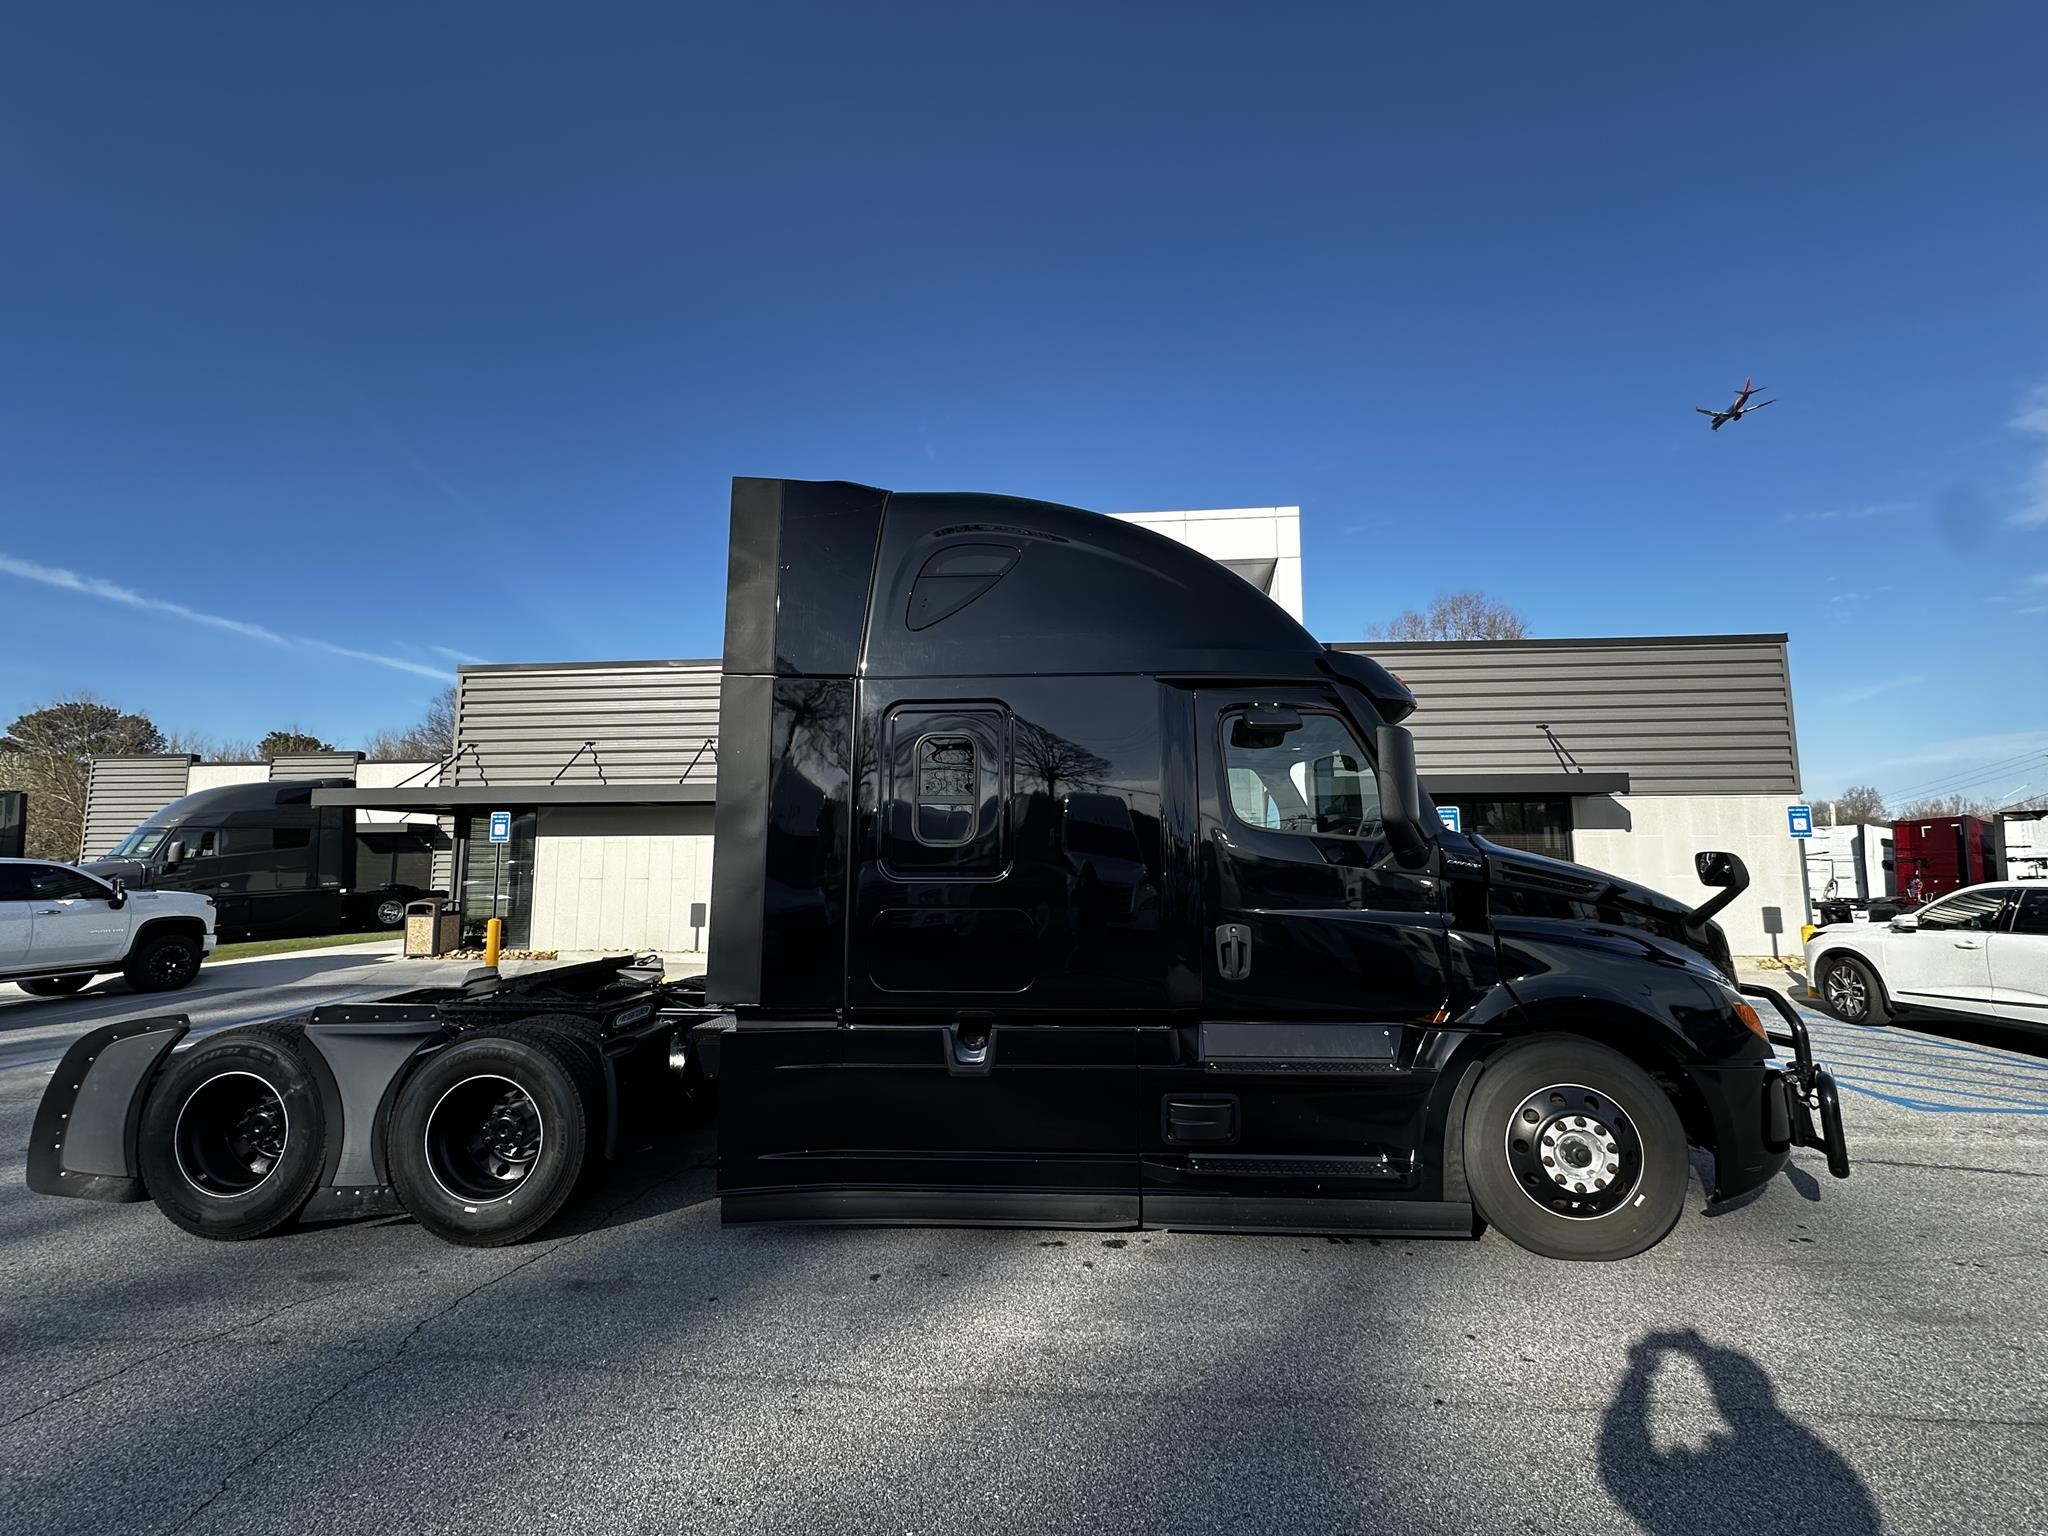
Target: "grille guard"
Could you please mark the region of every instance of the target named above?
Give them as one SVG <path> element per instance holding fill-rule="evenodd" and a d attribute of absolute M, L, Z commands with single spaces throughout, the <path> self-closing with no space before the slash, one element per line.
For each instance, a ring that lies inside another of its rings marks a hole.
<path fill-rule="evenodd" d="M 1790 1046 L 1794 1059 L 1787 1076 L 1790 1087 L 1793 1144 L 1824 1151 L 1831 1176 L 1849 1178 L 1851 1170 L 1837 1088 L 1832 1075 L 1814 1061 L 1808 1029 L 1784 994 L 1761 984 L 1739 984 L 1736 990 L 1746 997 L 1768 1002 L 1785 1025 L 1783 1030 L 1766 1028 L 1766 1038 L 1775 1046 Z"/>

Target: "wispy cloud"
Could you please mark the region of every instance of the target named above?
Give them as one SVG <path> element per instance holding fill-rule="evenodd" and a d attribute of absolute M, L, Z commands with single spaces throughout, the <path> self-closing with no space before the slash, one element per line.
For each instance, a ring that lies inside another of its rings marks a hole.
<path fill-rule="evenodd" d="M 2027 615 L 2039 615 L 2048 614 L 2048 604 L 2022 606 L 2014 611 L 2016 616 Z"/>
<path fill-rule="evenodd" d="M 1912 510 L 1913 502 L 1894 501 L 1854 507 L 1802 512 L 1786 512 L 1781 519 L 1786 522 L 1826 522 L 1861 521 L 1899 515 Z"/>
<path fill-rule="evenodd" d="M 2030 579 L 2031 585 L 2039 587 L 2048 587 L 2048 571 L 2044 571 L 2034 574 Z"/>
<path fill-rule="evenodd" d="M 487 658 L 461 650 L 436 644 L 429 644 L 427 649 L 455 663 L 479 665 L 487 663 Z"/>
<path fill-rule="evenodd" d="M 1922 684 L 1926 680 L 1922 674 L 1899 675 L 1845 691 L 1835 696 L 1834 702 L 1843 705 L 1853 705 L 1862 703 L 1888 693 Z"/>
<path fill-rule="evenodd" d="M 192 608 L 187 605 L 147 595 L 105 579 L 15 558 L 0 552 L 0 573 L 49 587 L 143 611 L 161 614 L 286 649 L 311 649 L 443 681 L 453 680 L 446 671 L 404 659 L 345 647 L 316 639 L 285 634 L 257 624 Z"/>
<path fill-rule="evenodd" d="M 1844 591 L 1828 594 L 1827 601 L 1833 604 L 1852 604 L 1888 594 L 1895 589 L 1891 584 L 1881 584 L 1864 589 Z"/>
<path fill-rule="evenodd" d="M 2026 528 L 2048 528 L 2048 381 L 2043 381 L 2030 392 L 2008 424 L 2011 428 L 2036 440 L 2038 455 L 2028 472 L 2022 489 L 2020 505 L 2007 518 L 2011 526 Z"/>

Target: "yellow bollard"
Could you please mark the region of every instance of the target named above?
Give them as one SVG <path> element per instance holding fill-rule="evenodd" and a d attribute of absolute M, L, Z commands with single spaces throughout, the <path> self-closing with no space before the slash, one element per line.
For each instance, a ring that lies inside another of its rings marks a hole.
<path fill-rule="evenodd" d="M 501 918 L 493 917 L 487 921 L 485 943 L 484 964 L 486 968 L 494 969 L 498 966 L 503 932 L 503 922 Z"/>

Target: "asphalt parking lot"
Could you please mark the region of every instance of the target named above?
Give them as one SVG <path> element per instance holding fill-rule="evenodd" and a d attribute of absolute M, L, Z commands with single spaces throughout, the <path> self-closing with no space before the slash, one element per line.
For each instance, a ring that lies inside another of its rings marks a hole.
<path fill-rule="evenodd" d="M 301 1230 L 246 1245 L 208 1245 L 175 1231 L 148 1206 L 103 1206 L 29 1196 L 21 1151 L 48 1069 L 27 1057 L 0 1077 L 0 1457 L 9 1531 L 879 1531 L 1890 1532 L 2048 1529 L 2048 1335 L 2038 1300 L 2048 1268 L 2048 1059 L 1981 1043 L 1817 1023 L 1817 1049 L 1842 1063 L 1856 1177 L 1838 1184 L 1809 1153 L 1758 1196 L 1716 1212 L 1698 1194 L 1666 1244 L 1620 1266 L 1569 1266 L 1529 1257 L 1492 1234 L 1474 1243 L 1008 1231 L 721 1229 L 711 1199 L 709 1134 L 622 1165 L 545 1239 L 505 1252 L 454 1250 L 401 1221 Z"/>

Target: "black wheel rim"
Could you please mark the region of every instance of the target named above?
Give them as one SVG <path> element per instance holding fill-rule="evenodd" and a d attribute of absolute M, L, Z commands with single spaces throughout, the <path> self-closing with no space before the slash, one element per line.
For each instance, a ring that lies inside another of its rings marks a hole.
<path fill-rule="evenodd" d="M 1527 1096 L 1512 1112 L 1505 1137 L 1505 1155 L 1518 1185 L 1531 1200 L 1553 1214 L 1572 1220 L 1595 1220 L 1624 1208 L 1640 1186 L 1644 1164 L 1640 1136 L 1633 1116 L 1606 1093 L 1575 1084 L 1553 1084 Z"/>
<path fill-rule="evenodd" d="M 539 1108 L 531 1095 L 511 1078 L 485 1073 L 462 1081 L 445 1092 L 429 1113 L 424 1134 L 424 1150 L 430 1174 L 448 1195 L 466 1204 L 484 1204 L 508 1198 L 530 1178 L 542 1150 L 544 1134 Z"/>
<path fill-rule="evenodd" d="M 249 1195 L 270 1178 L 280 1163 L 291 1133 L 284 1101 L 268 1081 L 252 1072 L 221 1073 L 193 1090 L 180 1110 L 172 1138 L 177 1164 L 187 1183 L 202 1194 L 223 1199 Z"/>
<path fill-rule="evenodd" d="M 1847 1020 L 1859 1021 L 1867 1014 L 1869 1007 L 1868 990 L 1862 978 L 1852 966 L 1839 963 L 1830 968 L 1823 985 L 1824 996 L 1832 1010 Z"/>
<path fill-rule="evenodd" d="M 403 904 L 393 901 L 384 903 L 378 907 L 376 915 L 382 926 L 396 926 L 404 919 L 405 911 Z"/>
<path fill-rule="evenodd" d="M 169 984 L 179 983 L 189 977 L 196 965 L 195 953 L 181 943 L 168 943 L 159 946 L 151 952 L 146 961 L 146 973 L 152 981 Z"/>

